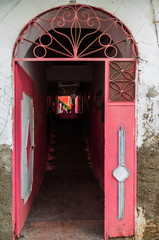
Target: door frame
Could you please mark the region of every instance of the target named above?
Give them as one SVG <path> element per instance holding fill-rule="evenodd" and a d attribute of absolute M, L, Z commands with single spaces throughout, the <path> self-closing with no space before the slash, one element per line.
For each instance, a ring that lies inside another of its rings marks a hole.
<path fill-rule="evenodd" d="M 84 61 L 105 62 L 105 78 L 104 80 L 105 84 L 104 104 L 105 102 L 104 113 L 104 138 L 107 139 L 108 137 L 106 129 L 110 128 L 109 127 L 108 110 L 109 105 L 116 106 L 120 105 L 125 106 L 136 106 L 135 102 L 109 102 L 109 65 L 110 61 L 133 61 L 137 62 L 136 58 L 81 58 L 75 57 L 73 58 L 13 58 L 12 65 L 13 72 L 14 76 L 14 94 L 16 94 L 16 73 L 15 69 L 16 63 L 21 62 L 49 62 L 53 61 L 58 62 L 63 61 L 78 61 L 76 62 Z M 15 99 L 15 95 L 14 95 L 13 118 L 13 140 L 12 163 L 12 177 L 12 210 L 13 232 L 13 240 L 15 239 L 16 229 L 16 211 L 17 207 L 16 194 L 16 183 L 17 185 L 16 178 L 16 114 Z M 104 159 L 104 240 L 108 240 L 109 236 L 109 221 L 107 211 L 108 213 L 109 205 L 108 200 L 107 193 L 109 193 L 109 188 L 107 183 L 109 182 L 108 169 L 109 161 L 105 161 L 108 155 L 108 145 L 105 140 Z M 134 144 L 134 170 L 133 175 L 134 181 L 133 188 L 134 218 L 133 229 L 134 227 L 134 235 L 135 233 L 135 216 L 136 200 L 137 190 L 136 192 L 137 180 L 137 160 L 136 151 L 137 153 L 136 146 L 136 118 L 134 113 L 134 121 L 135 125 L 134 127 L 135 131 Z"/>

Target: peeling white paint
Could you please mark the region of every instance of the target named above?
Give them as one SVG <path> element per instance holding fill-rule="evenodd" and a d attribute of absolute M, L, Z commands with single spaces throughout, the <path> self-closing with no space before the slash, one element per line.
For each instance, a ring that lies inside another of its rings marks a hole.
<path fill-rule="evenodd" d="M 158 0 L 154 0 L 150 1 L 146 0 L 109 0 L 105 1 L 101 0 L 77 0 L 77 3 L 84 4 L 88 4 L 92 6 L 99 7 L 113 14 L 123 22 L 131 31 L 137 43 L 139 51 L 139 77 L 137 99 L 137 146 L 140 147 L 147 138 L 150 142 L 154 133 L 156 136 L 159 132 L 159 95 L 156 94 L 154 97 L 147 98 L 147 94 L 154 85 L 158 93 L 159 88 L 159 72 L 158 68 L 159 60 L 159 50 L 156 33 L 157 28 L 157 35 L 159 32 L 159 4 Z M 8 0 L 9 1 L 0 0 L 0 33 L 2 37 L 0 39 L 0 85 L 2 89 L 5 87 L 10 90 L 10 104 L 12 101 L 12 94 L 13 92 L 12 87 L 13 80 L 11 70 L 11 59 L 13 47 L 16 39 L 21 30 L 27 23 L 31 19 L 42 12 L 54 7 L 65 4 L 69 4 L 69 0 L 50 0 L 46 1 L 42 0 L 14 0 L 16 1 Z M 5 128 L 0 136 L 0 144 L 12 144 L 12 131 L 11 108 L 9 114 L 5 115 L 6 123 Z M 155 13 L 156 25 L 153 23 L 154 19 L 151 2 L 153 3 Z M 145 114 L 149 113 L 147 109 L 151 109 L 148 118 L 145 118 Z M 0 107 L 0 116 L 3 117 L 3 111 Z M 7 105 L 5 109 L 9 109 Z"/>
<path fill-rule="evenodd" d="M 142 240 L 143 238 L 144 231 L 146 226 L 146 220 L 144 216 L 144 209 L 143 211 L 142 207 L 138 207 L 136 213 L 136 229 L 135 240 Z"/>

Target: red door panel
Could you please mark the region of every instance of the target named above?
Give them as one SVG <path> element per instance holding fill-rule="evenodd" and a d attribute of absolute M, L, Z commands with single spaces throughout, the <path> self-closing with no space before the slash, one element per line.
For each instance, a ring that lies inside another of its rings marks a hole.
<path fill-rule="evenodd" d="M 107 200 L 109 204 L 108 212 L 104 213 L 108 216 L 109 221 L 108 224 L 109 237 L 124 236 L 130 236 L 134 234 L 134 199 L 133 195 L 134 187 L 134 161 L 135 157 L 134 148 L 134 124 L 135 126 L 134 119 L 134 106 L 108 106 L 108 112 L 109 126 L 106 131 L 107 131 L 107 142 L 109 143 L 107 149 L 107 156 L 105 160 L 110 162 L 107 164 L 107 168 L 106 172 L 108 180 L 109 178 L 108 187 Z M 124 215 L 122 220 L 118 220 L 118 182 L 113 176 L 113 172 L 118 166 L 118 152 L 119 148 L 118 145 L 119 141 L 118 136 L 118 132 L 122 126 L 125 130 L 125 164 L 129 171 L 130 175 L 125 181 L 125 192 L 124 196 L 125 200 L 124 207 Z"/>
<path fill-rule="evenodd" d="M 22 184 L 21 177 L 21 172 L 22 144 L 22 102 L 24 95 L 25 94 L 32 99 L 34 103 L 35 99 L 35 87 L 33 82 L 24 71 L 20 65 L 16 63 L 15 75 L 16 73 L 15 92 L 15 107 L 16 111 L 15 116 L 15 128 L 16 132 L 15 139 L 15 151 L 16 157 L 15 161 L 16 175 L 16 190 L 15 188 L 16 198 L 16 210 L 16 235 L 19 236 L 19 234 L 23 226 L 27 216 L 32 204 L 33 199 L 31 194 L 29 198 L 25 204 L 23 198 L 22 200 L 21 187 L 21 182 Z"/>
<path fill-rule="evenodd" d="M 33 81 L 27 74 L 21 66 L 16 62 L 15 69 L 15 144 L 14 142 L 15 149 L 15 217 L 16 227 L 15 232 L 18 237 L 27 217 L 30 210 L 36 194 L 38 188 L 41 182 L 45 171 L 46 155 L 47 151 L 46 122 L 46 105 L 44 99 L 44 95 L 40 95 L 36 89 L 35 85 Z"/>
<path fill-rule="evenodd" d="M 115 60 L 114 68 L 112 71 L 110 63 L 106 63 L 105 100 L 105 240 L 109 237 L 114 237 L 131 236 L 135 234 L 135 226 L 134 222 L 135 216 L 136 192 L 136 159 L 135 136 L 135 104 L 134 100 L 135 94 L 135 65 L 133 61 L 126 62 L 126 60 L 121 63 Z M 119 154 L 121 147 L 121 138 L 119 141 L 119 130 L 122 128 L 125 133 L 122 141 L 125 143 L 124 154 L 124 163 L 119 167 Z M 118 170 L 118 177 L 114 178 L 114 169 Z M 124 174 L 126 174 L 126 181 L 124 178 Z M 122 208 L 122 213 L 120 216 L 121 210 Z"/>

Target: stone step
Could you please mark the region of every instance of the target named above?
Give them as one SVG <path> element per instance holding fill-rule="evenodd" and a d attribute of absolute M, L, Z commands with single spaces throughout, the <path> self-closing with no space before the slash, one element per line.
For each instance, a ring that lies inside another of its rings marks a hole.
<path fill-rule="evenodd" d="M 68 221 L 64 221 L 36 222 L 32 222 L 32 224 L 28 224 L 22 232 L 21 235 L 20 239 L 23 240 L 27 239 L 30 240 L 89 240 L 87 239 L 94 240 L 103 240 L 104 234 L 104 225 L 103 220 L 78 220 L 74 221 L 70 220 L 71 221 L 66 220 Z"/>

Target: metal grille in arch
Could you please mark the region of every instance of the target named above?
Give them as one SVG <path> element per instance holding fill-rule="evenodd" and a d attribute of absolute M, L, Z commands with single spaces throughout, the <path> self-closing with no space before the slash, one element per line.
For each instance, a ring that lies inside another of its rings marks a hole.
<path fill-rule="evenodd" d="M 100 9 L 85 5 L 67 5 L 50 10 L 36 17 L 29 22 L 21 32 L 17 39 L 14 50 L 13 57 L 34 57 L 38 58 L 51 57 L 68 57 L 72 58 L 95 57 L 130 58 L 134 58 L 137 56 L 137 52 L 134 40 L 130 32 L 121 21 L 112 15 Z"/>

